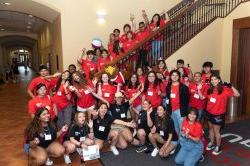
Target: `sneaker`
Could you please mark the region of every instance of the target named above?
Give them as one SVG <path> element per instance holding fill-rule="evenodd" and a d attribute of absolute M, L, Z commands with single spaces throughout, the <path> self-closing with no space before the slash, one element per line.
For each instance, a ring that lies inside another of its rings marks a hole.
<path fill-rule="evenodd" d="M 119 155 L 119 152 L 115 146 L 111 145 L 110 148 L 114 155 Z"/>
<path fill-rule="evenodd" d="M 156 157 L 159 151 L 159 149 L 158 148 L 154 148 L 154 149 L 151 154 L 152 157 Z"/>
<path fill-rule="evenodd" d="M 215 147 L 216 147 L 213 143 L 209 142 L 206 148 L 207 152 L 208 151 L 215 149 Z"/>
<path fill-rule="evenodd" d="M 170 155 L 173 155 L 174 154 L 176 149 L 173 149 L 170 153 Z"/>
<path fill-rule="evenodd" d="M 64 158 L 64 160 L 66 164 L 71 164 L 71 160 L 69 156 L 70 155 L 66 155 L 65 153 Z"/>
<path fill-rule="evenodd" d="M 203 162 L 204 160 L 205 159 L 203 153 L 201 157 L 199 160 L 199 162 Z"/>
<path fill-rule="evenodd" d="M 147 150 L 147 146 L 143 145 L 139 146 L 136 150 L 137 153 L 141 153 Z"/>
<path fill-rule="evenodd" d="M 220 147 L 221 146 L 215 146 L 217 147 L 213 150 L 212 154 L 215 155 L 219 155 L 222 151 Z"/>
<path fill-rule="evenodd" d="M 52 166 L 53 165 L 53 161 L 48 158 L 45 164 L 47 166 Z"/>

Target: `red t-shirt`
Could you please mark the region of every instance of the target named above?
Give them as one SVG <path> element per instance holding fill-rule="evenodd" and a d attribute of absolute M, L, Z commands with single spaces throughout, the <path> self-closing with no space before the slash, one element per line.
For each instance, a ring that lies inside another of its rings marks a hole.
<path fill-rule="evenodd" d="M 86 78 L 89 78 L 90 72 L 95 71 L 96 71 L 96 63 L 92 61 L 86 59 L 82 59 L 80 65 L 81 63 L 82 69 L 84 72 L 86 76 Z"/>
<path fill-rule="evenodd" d="M 77 101 L 77 106 L 79 106 L 83 108 L 88 108 L 94 105 L 95 103 L 95 99 L 91 92 L 88 92 L 90 91 L 84 88 L 80 88 L 79 90 L 78 88 L 80 95 L 81 93 L 81 98 L 78 98 Z"/>
<path fill-rule="evenodd" d="M 220 94 L 219 95 L 217 89 L 215 86 L 213 93 L 209 95 L 207 95 L 207 107 L 206 109 L 210 114 L 215 115 L 220 115 L 225 113 L 226 111 L 227 106 L 227 102 L 228 98 L 234 96 L 233 90 L 232 89 L 227 87 L 223 87 L 223 92 Z"/>
<path fill-rule="evenodd" d="M 115 86 L 108 84 L 104 84 L 106 85 L 102 85 L 101 89 L 102 93 L 102 97 L 108 101 L 109 103 L 113 103 L 116 91 L 117 90 Z"/>
<path fill-rule="evenodd" d="M 46 96 L 42 98 L 37 96 L 30 100 L 29 99 L 28 108 L 28 112 L 31 114 L 35 114 L 38 109 L 41 108 L 45 108 L 43 107 L 47 108 L 50 114 L 51 119 L 53 120 L 55 118 L 55 114 L 53 106 L 53 103 L 50 96 L 48 95 L 46 95 Z"/>
<path fill-rule="evenodd" d="M 125 82 L 125 80 L 123 74 L 120 72 L 119 72 L 116 77 L 110 80 L 112 82 L 116 82 L 114 83 L 119 84 L 123 85 Z"/>
<path fill-rule="evenodd" d="M 182 132 L 187 133 L 191 136 L 193 137 L 200 138 L 202 137 L 203 133 L 202 125 L 197 121 L 192 124 L 190 124 L 186 118 L 185 118 L 182 123 Z"/>
<path fill-rule="evenodd" d="M 41 83 L 44 84 L 45 84 L 47 91 L 47 95 L 49 95 L 49 93 L 52 87 L 53 87 L 51 81 L 52 83 L 51 79 L 44 79 L 43 77 L 39 76 L 40 77 L 33 78 L 30 83 L 29 82 L 28 88 L 35 96 L 37 95 L 35 91 L 37 85 Z"/>
<path fill-rule="evenodd" d="M 187 74 L 188 77 L 190 73 L 190 69 L 186 67 L 183 67 L 184 72 Z"/>
<path fill-rule="evenodd" d="M 148 28 L 144 28 L 146 29 L 143 31 L 138 31 L 136 34 L 136 38 L 135 39 L 140 42 L 141 41 L 143 40 L 150 35 L 150 32 Z"/>
<path fill-rule="evenodd" d="M 179 84 L 177 85 L 171 85 L 171 89 L 170 100 L 172 108 L 172 112 L 173 111 L 180 109 L 180 97 L 179 88 Z"/>
<path fill-rule="evenodd" d="M 189 87 L 190 97 L 189 106 L 190 106 L 198 110 L 200 110 L 205 108 L 206 100 L 202 99 L 204 100 L 201 100 L 198 93 L 197 84 L 193 82 L 190 82 Z M 206 94 L 207 92 L 208 86 L 206 84 L 202 84 L 202 87 L 200 91 L 201 91 L 202 95 Z"/>
<path fill-rule="evenodd" d="M 211 74 L 208 74 L 208 75 L 204 73 L 202 75 L 202 82 L 207 83 L 211 82 L 210 81 L 210 78 Z"/>
<path fill-rule="evenodd" d="M 123 34 L 119 37 L 119 41 L 123 43 L 127 41 L 128 39 L 127 38 L 127 34 Z"/>
<path fill-rule="evenodd" d="M 53 101 L 56 105 L 58 109 L 58 111 L 60 111 L 66 107 L 70 104 L 70 101 L 67 99 L 65 91 L 63 85 L 60 85 L 59 89 L 58 90 L 52 98 Z M 71 91 L 68 89 L 67 88 L 67 94 L 68 92 L 71 96 Z"/>
<path fill-rule="evenodd" d="M 106 66 L 104 65 L 110 62 L 110 58 L 108 57 L 106 58 L 99 58 L 97 62 L 97 66 L 98 70 L 100 70 L 104 68 Z"/>
<path fill-rule="evenodd" d="M 152 22 L 151 24 L 150 22 L 149 28 L 153 31 L 154 30 L 156 26 L 154 22 Z M 161 19 L 160 22 L 159 28 L 165 25 L 166 24 L 164 20 Z M 156 39 L 157 40 L 163 40 L 164 36 L 163 35 L 159 35 Z"/>
<path fill-rule="evenodd" d="M 108 50 L 110 55 L 110 59 L 111 61 L 115 59 L 116 57 L 117 59 L 117 56 L 115 52 L 113 50 L 113 43 L 109 43 L 108 46 Z"/>
<path fill-rule="evenodd" d="M 160 85 L 161 91 L 164 93 L 166 93 L 166 87 L 168 83 L 168 81 L 164 80 L 166 81 L 162 81 Z"/>
<path fill-rule="evenodd" d="M 146 83 L 145 82 L 146 77 L 142 75 L 143 76 L 138 76 L 139 82 L 142 84 Z"/>
<path fill-rule="evenodd" d="M 129 40 L 131 41 L 128 40 L 123 43 L 123 48 L 125 52 L 126 52 L 134 46 L 137 42 L 136 40 Z"/>
<path fill-rule="evenodd" d="M 158 92 L 162 90 L 161 89 L 159 85 L 155 87 L 154 87 L 152 83 L 150 83 L 146 93 L 144 93 L 145 96 L 147 100 L 149 100 L 151 102 L 152 108 L 157 108 L 160 104 L 161 106 L 162 99 L 160 95 L 158 95 Z"/>
<path fill-rule="evenodd" d="M 127 85 L 125 89 L 126 95 L 126 97 L 130 99 L 137 93 L 140 91 L 136 88 L 128 88 L 128 87 Z M 141 100 L 142 101 L 141 96 L 140 95 L 139 97 L 137 97 L 133 103 L 133 107 L 136 107 L 142 104 Z"/>

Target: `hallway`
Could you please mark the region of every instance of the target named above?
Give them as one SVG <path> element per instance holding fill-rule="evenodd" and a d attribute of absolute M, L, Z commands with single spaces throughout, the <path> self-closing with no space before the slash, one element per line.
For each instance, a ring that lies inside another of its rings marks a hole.
<path fill-rule="evenodd" d="M 24 67 L 19 67 L 20 75 L 19 74 L 20 83 L 15 84 L 10 82 L 4 85 L 0 85 L 0 114 L 1 118 L 0 125 L 0 153 L 2 156 L 0 159 L 0 166 L 26 166 L 28 161 L 26 156 L 24 155 L 23 148 L 23 133 L 26 126 L 30 121 L 27 111 L 27 105 L 29 98 L 26 93 L 26 89 L 27 85 L 34 74 L 31 70 L 25 74 Z M 61 157 L 59 160 L 55 162 L 57 166 L 66 165 Z M 85 165 L 89 166 L 93 165 L 97 166 L 100 165 L 98 161 L 94 161 Z M 78 166 L 80 162 L 78 158 L 74 160 L 72 156 L 72 161 L 76 161 L 73 165 Z"/>

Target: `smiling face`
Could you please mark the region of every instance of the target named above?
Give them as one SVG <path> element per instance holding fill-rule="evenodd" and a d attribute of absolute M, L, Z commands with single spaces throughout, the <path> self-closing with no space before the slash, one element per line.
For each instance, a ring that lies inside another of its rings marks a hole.
<path fill-rule="evenodd" d="M 104 83 L 108 83 L 109 79 L 108 75 L 105 73 L 103 74 L 102 75 L 102 82 Z"/>
<path fill-rule="evenodd" d="M 47 90 L 46 86 L 41 86 L 43 87 L 40 87 L 37 91 L 38 96 L 45 96 L 47 91 Z"/>
<path fill-rule="evenodd" d="M 220 82 L 221 80 L 218 78 L 214 76 L 212 76 L 211 79 L 211 83 L 213 86 L 217 86 Z"/>
<path fill-rule="evenodd" d="M 69 78 L 70 74 L 68 71 L 62 73 L 62 78 L 63 80 L 67 80 Z"/>
<path fill-rule="evenodd" d="M 136 83 L 137 79 L 137 77 L 134 73 L 131 78 L 131 81 L 132 83 Z"/>
<path fill-rule="evenodd" d="M 49 75 L 49 71 L 47 69 L 43 69 L 39 71 L 40 76 L 44 77 Z"/>
<path fill-rule="evenodd" d="M 199 73 L 195 73 L 194 76 L 194 82 L 198 83 L 201 82 L 201 74 Z"/>
<path fill-rule="evenodd" d="M 174 71 L 170 77 L 172 82 L 178 82 L 179 78 L 179 75 L 175 72 Z"/>
<path fill-rule="evenodd" d="M 195 112 L 193 111 L 191 111 L 188 115 L 188 120 L 191 122 L 195 122 L 197 116 Z"/>
<path fill-rule="evenodd" d="M 142 68 L 137 68 L 137 74 L 138 76 L 142 76 L 143 75 L 143 71 Z"/>
<path fill-rule="evenodd" d="M 86 119 L 86 113 L 82 112 L 81 112 L 77 114 L 77 122 L 81 125 L 83 125 L 85 123 Z"/>
<path fill-rule="evenodd" d="M 108 56 L 108 52 L 106 51 L 102 51 L 102 56 L 103 58 L 107 58 Z"/>
<path fill-rule="evenodd" d="M 72 77 L 75 82 L 80 82 L 80 77 L 77 73 L 73 73 Z"/>
<path fill-rule="evenodd" d="M 158 117 L 163 118 L 164 117 L 165 111 L 163 107 L 162 106 L 158 106 L 157 109 L 157 113 Z"/>
<path fill-rule="evenodd" d="M 163 61 L 160 61 L 158 65 L 159 69 L 164 69 L 165 65 Z"/>
<path fill-rule="evenodd" d="M 106 114 L 108 109 L 106 104 L 102 104 L 99 108 L 98 113 L 99 111 L 100 116 L 105 116 L 105 114 Z"/>
<path fill-rule="evenodd" d="M 154 15 L 153 20 L 154 23 L 157 23 L 159 20 L 160 19 L 158 15 Z"/>
<path fill-rule="evenodd" d="M 148 76 L 148 80 L 150 83 L 154 83 L 154 82 L 156 78 L 155 74 L 153 73 L 149 73 Z"/>
<path fill-rule="evenodd" d="M 146 99 L 142 104 L 142 109 L 146 111 L 148 111 L 150 109 L 151 105 Z"/>
<path fill-rule="evenodd" d="M 203 70 L 205 74 L 212 72 L 211 71 L 211 67 L 207 66 L 203 67 Z"/>
<path fill-rule="evenodd" d="M 50 120 L 50 115 L 48 111 L 48 110 L 45 109 L 41 114 L 40 113 L 39 120 L 42 122 L 49 122 Z"/>

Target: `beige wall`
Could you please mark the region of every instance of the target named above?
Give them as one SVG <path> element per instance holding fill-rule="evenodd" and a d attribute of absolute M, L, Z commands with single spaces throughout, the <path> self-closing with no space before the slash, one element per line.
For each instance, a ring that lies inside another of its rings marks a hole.
<path fill-rule="evenodd" d="M 46 23 L 43 28 L 42 28 L 40 33 L 38 36 L 38 48 L 41 61 L 42 64 L 46 64 L 47 61 L 48 63 L 48 54 L 51 54 L 51 63 L 52 61 L 51 68 L 52 72 L 53 72 L 57 71 L 56 60 L 56 55 L 60 56 L 59 57 L 59 70 L 63 70 L 62 54 L 61 27 L 61 19 L 59 15 L 54 21 L 53 23 Z"/>
<path fill-rule="evenodd" d="M 130 13 L 134 13 L 136 18 L 136 22 L 142 21 L 141 14 L 141 10 L 145 8 L 150 18 L 155 12 L 160 12 L 164 9 L 168 9 L 182 0 L 124 0 L 105 0 L 64 0 L 66 1 L 58 0 L 35 0 L 35 1 L 43 4 L 55 9 L 61 13 L 62 38 L 63 58 L 64 62 L 63 65 L 65 70 L 70 63 L 76 63 L 77 55 L 78 57 L 83 47 L 90 48 L 91 41 L 94 37 L 98 37 L 102 39 L 105 45 L 107 44 L 108 38 L 109 33 L 115 28 L 121 28 L 125 23 L 129 23 L 129 19 Z M 103 24 L 98 24 L 96 16 L 96 11 L 101 9 L 105 10 L 107 14 L 106 17 L 106 22 Z"/>

